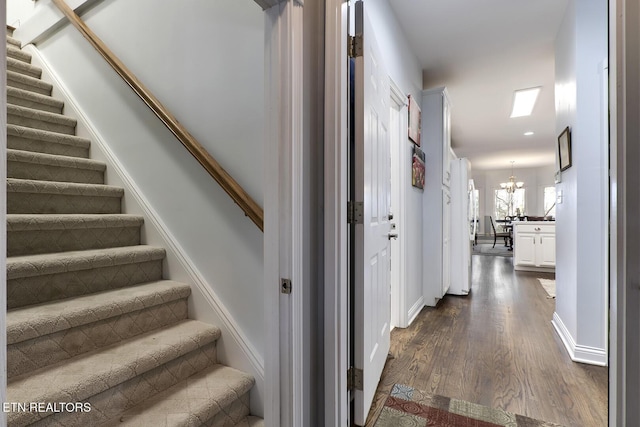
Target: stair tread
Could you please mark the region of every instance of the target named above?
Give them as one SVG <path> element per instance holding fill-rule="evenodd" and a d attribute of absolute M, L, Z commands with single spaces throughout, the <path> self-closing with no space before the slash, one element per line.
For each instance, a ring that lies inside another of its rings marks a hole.
<path fill-rule="evenodd" d="M 52 85 L 39 79 L 12 71 L 7 70 L 7 82 L 13 81 L 20 82 L 26 84 L 30 86 L 34 86 L 39 88 L 48 90 L 50 92 L 52 89 Z"/>
<path fill-rule="evenodd" d="M 28 373 L 15 377 L 7 382 L 7 397 L 10 402 L 62 402 L 83 401 L 90 397 L 210 343 L 216 342 L 220 335 L 220 329 L 196 320 L 186 320 L 169 327 L 143 334 L 107 347 Z M 21 415 L 12 412 L 9 416 L 14 415 Z"/>
<path fill-rule="evenodd" d="M 11 114 L 23 117 L 42 121 L 52 123 L 75 127 L 77 123 L 77 120 L 58 113 L 53 113 L 36 109 L 11 104 L 7 104 L 7 115 Z"/>
<path fill-rule="evenodd" d="M 7 149 L 7 161 L 11 161 L 61 167 L 94 170 L 104 172 L 106 169 L 106 163 L 89 159 L 43 153 L 12 149 Z"/>
<path fill-rule="evenodd" d="M 235 426 L 233 427 L 264 427 L 264 420 L 261 418 L 254 416 L 248 416 Z"/>
<path fill-rule="evenodd" d="M 21 40 L 20 42 L 19 40 L 7 35 L 7 43 L 11 44 L 17 47 L 18 48 L 20 48 L 21 44 Z"/>
<path fill-rule="evenodd" d="M 83 147 L 89 147 L 91 143 L 89 139 L 80 137 L 73 135 L 62 134 L 54 132 L 21 126 L 20 125 L 8 124 L 7 127 L 7 135 L 20 137 L 28 139 L 37 139 L 53 143 L 57 143 L 69 145 L 73 145 Z"/>
<path fill-rule="evenodd" d="M 146 245 L 129 246 L 101 249 L 74 251 L 55 253 L 16 256 L 7 258 L 7 280 L 13 279 L 83 270 L 150 261 L 160 260 L 164 258 L 166 252 L 164 248 Z"/>
<path fill-rule="evenodd" d="M 52 194 L 58 194 L 84 196 L 120 197 L 124 194 L 124 190 L 120 187 L 111 186 L 102 184 L 89 184 L 66 182 L 45 181 L 13 178 L 7 178 L 7 192 L 37 193 Z"/>
<path fill-rule="evenodd" d="M 31 62 L 31 58 L 32 58 L 31 54 L 28 53 L 23 51 L 19 48 L 15 46 L 11 45 L 7 45 L 7 56 L 17 57 L 18 58 L 25 62 Z"/>
<path fill-rule="evenodd" d="M 16 343 L 117 316 L 179 299 L 187 298 L 190 293 L 190 285 L 168 280 L 160 280 L 115 290 L 111 290 L 62 300 L 9 310 L 7 314 L 7 343 L 12 344 Z"/>
<path fill-rule="evenodd" d="M 7 232 L 20 231 L 68 230 L 73 229 L 105 228 L 130 227 L 141 226 L 143 223 L 143 216 L 127 214 L 7 214 Z"/>
<path fill-rule="evenodd" d="M 36 78 L 40 78 L 42 73 L 42 69 L 31 64 L 19 60 L 11 57 L 7 57 L 7 68 L 13 68 L 12 72 L 13 71 L 31 76 Z"/>
<path fill-rule="evenodd" d="M 11 87 L 7 87 L 7 97 L 13 97 L 26 99 L 35 102 L 52 106 L 62 109 L 64 102 L 50 96 L 37 93 L 18 88 Z M 14 105 L 15 104 L 7 103 L 10 105 Z"/>
<path fill-rule="evenodd" d="M 92 170 L 104 172 L 106 169 L 106 163 L 89 159 L 43 153 L 34 152 L 12 149 L 7 149 L 7 161 L 10 161 L 60 167 Z"/>
<path fill-rule="evenodd" d="M 101 427 L 116 426 L 173 426 L 177 425 L 186 426 L 200 426 L 222 411 L 239 397 L 248 392 L 254 384 L 254 379 L 249 375 L 240 371 L 221 365 L 214 365 L 186 379 L 123 413 L 119 418 L 108 421 Z M 254 417 L 250 421 L 255 423 L 258 419 Z M 257 426 L 257 424 L 244 424 L 248 426 Z"/>

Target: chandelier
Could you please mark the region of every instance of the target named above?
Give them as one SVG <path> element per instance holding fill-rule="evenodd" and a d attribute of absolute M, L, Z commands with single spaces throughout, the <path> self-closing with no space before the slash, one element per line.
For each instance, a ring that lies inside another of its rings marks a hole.
<path fill-rule="evenodd" d="M 514 161 L 511 161 L 511 175 L 508 182 L 506 182 L 500 183 L 500 187 L 505 190 L 509 193 L 513 193 L 518 189 L 523 188 L 524 184 L 524 183 L 520 181 L 516 181 L 515 177 L 513 173 L 513 167 Z"/>

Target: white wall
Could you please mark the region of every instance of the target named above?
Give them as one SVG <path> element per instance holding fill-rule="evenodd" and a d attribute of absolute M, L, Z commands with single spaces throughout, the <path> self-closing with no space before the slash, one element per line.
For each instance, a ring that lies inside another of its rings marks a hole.
<path fill-rule="evenodd" d="M 118 160 L 145 198 L 229 313 L 238 328 L 262 358 L 264 348 L 263 265 L 262 234 L 160 122 L 106 64 L 74 28 L 67 25 L 52 34 L 46 34 L 37 45 L 41 53 Z M 262 10 L 251 0 L 194 1 L 162 4 L 147 0 L 132 2 L 117 0 L 98 4 L 83 16 L 87 23 L 123 61 L 249 193 L 258 203 L 262 204 L 262 139 L 264 124 L 264 19 Z M 203 302 L 199 300 L 192 304 L 203 308 Z M 28 34 L 27 22 L 20 28 Z M 232 37 L 240 31 L 243 37 Z M 222 337 L 223 343 L 233 338 Z"/>
<path fill-rule="evenodd" d="M 550 186 L 554 186 L 554 175 L 556 169 L 554 165 L 533 168 L 514 168 L 513 173 L 517 181 L 524 181 L 525 195 L 525 215 L 540 216 L 544 216 L 543 192 L 545 187 Z M 507 182 L 511 174 L 511 167 L 494 170 L 473 170 L 473 163 L 471 176 L 474 181 L 475 186 L 479 191 L 479 209 L 480 227 L 479 234 L 488 233 L 492 230 L 484 230 L 484 215 L 490 215 L 494 216 L 494 190 L 500 189 L 500 183 Z"/>
<path fill-rule="evenodd" d="M 602 63 L 607 57 L 607 2 L 603 0 L 572 1 L 568 5 L 562 25 L 556 39 L 556 130 L 558 134 L 568 125 L 572 131 L 572 167 L 562 173 L 562 182 L 555 187 L 562 195 L 562 203 L 557 205 L 556 218 L 556 271 L 557 293 L 554 323 L 573 359 L 593 363 L 606 363 L 607 333 L 607 319 L 606 222 L 607 188 L 605 182 L 607 159 L 603 138 L 606 127 L 602 119 L 604 98 L 601 73 Z"/>
<path fill-rule="evenodd" d="M 6 0 L 6 24 L 18 28 L 21 24 L 21 23 L 28 19 L 33 12 L 35 7 L 36 1 L 32 0 Z"/>
<path fill-rule="evenodd" d="M 405 295 L 404 306 L 406 310 L 405 317 L 412 317 L 417 311 L 410 313 L 411 309 L 422 297 L 422 267 L 423 263 L 422 242 L 422 199 L 424 193 L 411 185 L 410 181 L 411 173 L 412 145 L 407 136 L 406 143 L 401 147 L 400 168 L 400 174 L 402 178 L 403 204 L 401 213 L 394 212 L 396 219 L 402 218 L 404 223 L 399 223 L 399 244 L 403 245 L 402 251 L 405 257 L 406 272 Z M 402 28 L 397 19 L 387 0 L 366 0 L 365 8 L 373 27 L 376 31 L 375 37 L 381 49 L 384 62 L 390 77 L 406 95 L 410 94 L 419 101 L 421 99 L 422 73 L 416 57 L 410 49 Z M 406 115 L 408 109 L 404 108 L 401 113 Z"/>

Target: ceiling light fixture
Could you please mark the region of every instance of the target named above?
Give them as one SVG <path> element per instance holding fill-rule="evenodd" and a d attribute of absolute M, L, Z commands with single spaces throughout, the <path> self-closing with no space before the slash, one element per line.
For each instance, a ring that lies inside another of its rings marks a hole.
<path fill-rule="evenodd" d="M 513 167 L 514 161 L 511 161 L 511 175 L 508 182 L 502 183 L 500 183 L 500 187 L 506 190 L 508 194 L 509 193 L 513 193 L 518 189 L 523 188 L 524 184 L 524 183 L 520 181 L 516 182 L 515 177 L 513 173 Z"/>
<path fill-rule="evenodd" d="M 534 132 L 532 131 L 528 131 L 524 133 L 524 136 L 530 136 L 534 135 Z"/>
<path fill-rule="evenodd" d="M 527 116 L 531 115 L 532 111 L 534 107 L 538 96 L 541 90 L 541 87 L 537 87 L 533 88 L 525 89 L 515 91 L 514 93 L 513 110 L 512 108 L 511 118 Z"/>

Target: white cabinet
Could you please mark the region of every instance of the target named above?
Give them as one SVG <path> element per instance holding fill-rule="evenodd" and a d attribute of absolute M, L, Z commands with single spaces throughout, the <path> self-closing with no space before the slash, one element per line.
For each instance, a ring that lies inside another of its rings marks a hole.
<path fill-rule="evenodd" d="M 525 222 L 519 223 L 515 222 L 513 231 L 514 235 L 514 268 L 517 270 L 540 271 L 550 271 L 555 269 L 555 222 Z"/>
<path fill-rule="evenodd" d="M 443 122 L 442 127 L 442 153 L 443 158 L 442 162 L 443 168 L 443 178 L 442 182 L 444 186 L 450 187 L 451 177 L 450 163 L 452 159 L 451 152 L 451 128 L 450 109 L 450 105 L 446 89 L 442 89 L 442 111 L 443 109 L 442 118 Z"/>
<path fill-rule="evenodd" d="M 422 127 L 421 148 L 425 154 L 425 186 L 422 193 L 423 211 L 422 231 L 423 253 L 422 261 L 423 293 L 425 305 L 433 306 L 446 294 L 451 282 L 450 235 L 450 211 L 451 207 L 450 184 L 451 179 L 450 162 L 450 107 L 447 92 L 444 87 L 422 91 Z M 412 189 L 412 191 L 421 192 L 421 190 Z"/>
<path fill-rule="evenodd" d="M 451 262 L 450 258 L 451 232 L 451 194 L 447 191 L 443 191 L 443 212 L 442 231 L 443 235 L 442 244 L 442 289 L 441 296 L 445 295 L 449 289 L 451 282 Z"/>

